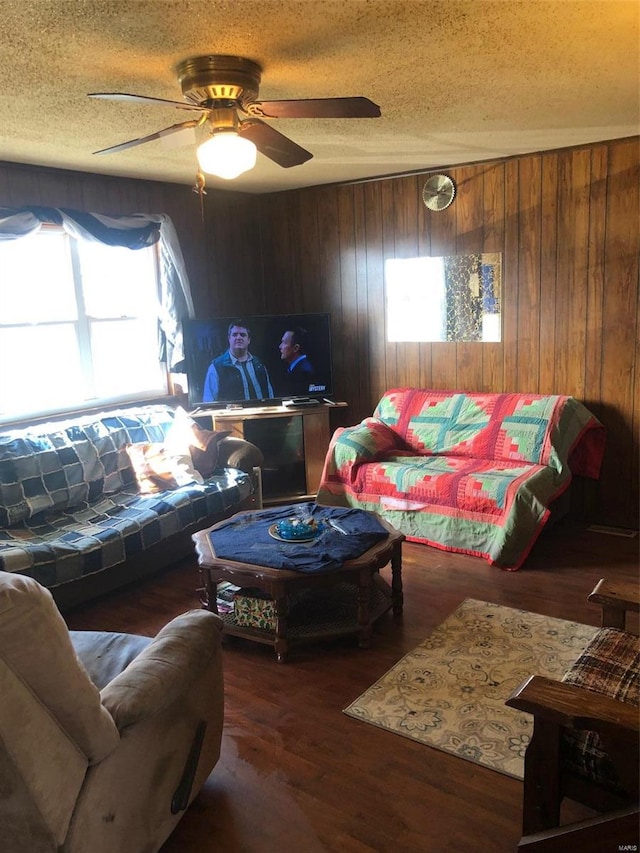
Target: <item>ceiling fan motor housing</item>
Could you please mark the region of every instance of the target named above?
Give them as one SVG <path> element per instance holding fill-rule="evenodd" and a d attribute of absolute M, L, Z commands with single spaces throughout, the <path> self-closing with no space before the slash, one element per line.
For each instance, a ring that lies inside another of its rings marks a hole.
<path fill-rule="evenodd" d="M 193 103 L 200 104 L 209 101 L 239 101 L 242 106 L 257 99 L 258 95 L 262 69 L 259 65 L 251 60 L 240 57 L 223 55 L 208 55 L 188 58 L 179 63 L 176 69 L 184 97 Z"/>
<path fill-rule="evenodd" d="M 129 93 L 90 93 L 90 97 L 172 106 L 200 114 L 198 118 L 192 118 L 151 134 L 100 150 L 95 154 L 107 154 L 135 147 L 187 129 L 195 129 L 204 140 L 198 147 L 199 155 L 206 144 L 211 151 L 211 142 L 217 153 L 223 142 L 227 145 L 234 143 L 234 135 L 240 143 L 251 143 L 254 159 L 256 150 L 283 168 L 301 165 L 313 157 L 311 153 L 265 122 L 261 118 L 363 118 L 380 116 L 380 108 L 364 97 L 293 99 L 257 101 L 263 68 L 257 62 L 243 57 L 217 54 L 184 58 L 175 68 L 185 101 L 180 102 Z M 225 178 L 233 176 L 214 172 Z"/>

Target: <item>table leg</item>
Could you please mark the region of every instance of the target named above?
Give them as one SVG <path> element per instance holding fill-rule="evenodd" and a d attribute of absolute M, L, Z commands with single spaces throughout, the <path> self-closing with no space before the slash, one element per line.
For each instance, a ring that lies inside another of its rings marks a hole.
<path fill-rule="evenodd" d="M 358 606 L 359 648 L 369 648 L 371 643 L 372 629 L 369 606 L 370 601 L 371 572 L 367 567 L 360 572 L 358 587 Z"/>
<path fill-rule="evenodd" d="M 392 604 L 394 617 L 398 618 L 402 616 L 403 608 L 403 594 L 402 571 L 402 550 L 401 543 L 398 543 L 393 550 L 391 561 L 392 581 Z"/>
<path fill-rule="evenodd" d="M 287 627 L 288 599 L 282 592 L 278 592 L 274 597 L 275 605 L 275 650 L 278 662 L 282 663 L 286 662 L 288 654 Z"/>
<path fill-rule="evenodd" d="M 217 583 L 212 581 L 211 576 L 209 571 L 200 568 L 200 576 L 203 583 L 203 587 L 199 588 L 198 592 L 202 593 L 200 599 L 202 608 L 206 609 L 218 615 L 217 600 Z"/>

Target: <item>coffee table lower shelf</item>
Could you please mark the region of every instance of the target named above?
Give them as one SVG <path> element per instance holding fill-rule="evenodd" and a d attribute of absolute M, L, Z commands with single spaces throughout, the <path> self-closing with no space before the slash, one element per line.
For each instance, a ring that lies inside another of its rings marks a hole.
<path fill-rule="evenodd" d="M 376 572 L 371 579 L 369 606 L 369 622 L 367 626 L 360 625 L 357 620 L 358 606 L 358 586 L 347 582 L 339 583 L 324 589 L 306 589 L 298 593 L 290 599 L 286 623 L 286 637 L 288 644 L 356 634 L 360 635 L 360 645 L 366 648 L 369 644 L 368 639 L 372 624 L 393 607 L 392 587 Z M 276 647 L 276 631 L 239 624 L 232 612 L 219 614 L 223 620 L 223 635 L 240 637 Z"/>

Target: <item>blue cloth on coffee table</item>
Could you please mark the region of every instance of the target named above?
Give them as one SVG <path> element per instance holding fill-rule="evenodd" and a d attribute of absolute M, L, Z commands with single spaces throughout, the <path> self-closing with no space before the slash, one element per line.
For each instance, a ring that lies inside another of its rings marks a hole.
<path fill-rule="evenodd" d="M 261 566 L 311 573 L 331 570 L 337 568 L 348 560 L 356 558 L 387 536 L 388 532 L 375 516 L 363 510 L 322 506 L 309 502 L 260 511 L 252 511 L 238 514 L 210 533 L 210 541 L 216 557 Z M 311 518 L 319 523 L 329 518 L 337 522 L 347 535 L 325 525 L 319 535 L 311 542 L 280 542 L 269 535 L 269 528 L 280 520 L 292 517 L 306 519 Z"/>

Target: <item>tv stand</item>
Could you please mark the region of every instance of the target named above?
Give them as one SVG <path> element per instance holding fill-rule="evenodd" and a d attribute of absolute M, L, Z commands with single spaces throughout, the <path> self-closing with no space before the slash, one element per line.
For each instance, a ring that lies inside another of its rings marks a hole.
<path fill-rule="evenodd" d="M 246 408 L 224 408 L 216 409 L 196 408 L 190 414 L 206 428 L 230 431 L 231 435 L 248 440 L 260 448 L 265 458 L 262 474 L 263 492 L 263 503 L 267 505 L 314 499 L 318 489 L 331 434 L 330 413 L 331 409 L 347 407 L 346 402 L 327 403 L 314 401 L 313 406 L 307 403 Z"/>

